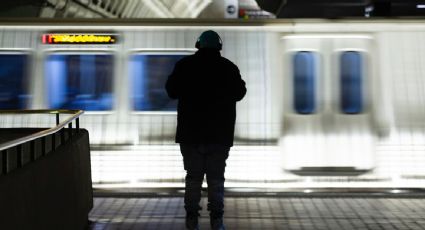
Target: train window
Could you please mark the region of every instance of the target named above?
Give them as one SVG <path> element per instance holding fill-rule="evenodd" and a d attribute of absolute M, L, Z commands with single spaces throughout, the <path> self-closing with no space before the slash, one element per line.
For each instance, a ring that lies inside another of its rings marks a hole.
<path fill-rule="evenodd" d="M 182 54 L 136 54 L 131 56 L 130 62 L 130 66 L 132 86 L 132 95 L 133 109 L 136 111 L 176 111 L 177 101 L 169 98 L 165 90 L 165 84 L 168 77 L 172 71 L 176 62 L 186 55 Z"/>
<path fill-rule="evenodd" d="M 25 109 L 28 105 L 30 97 L 31 97 L 28 92 L 29 90 L 29 76 L 28 72 L 29 58 L 29 54 L 0 54 L 0 109 Z"/>
<path fill-rule="evenodd" d="M 342 112 L 348 114 L 352 114 L 361 113 L 363 105 L 362 96 L 362 77 L 363 79 L 362 57 L 360 53 L 355 51 L 346 51 L 341 54 L 340 59 L 340 81 L 341 85 L 340 90 L 341 90 L 340 95 L 341 95 L 340 104 Z"/>
<path fill-rule="evenodd" d="M 111 110 L 113 102 L 112 95 L 113 58 L 113 56 L 108 54 L 52 54 L 47 57 L 45 64 L 48 100 L 48 107 L 55 109 L 80 109 L 88 111 L 104 111 Z"/>
<path fill-rule="evenodd" d="M 317 56 L 313 52 L 307 51 L 301 51 L 296 53 L 293 57 L 293 65 L 294 89 L 293 93 L 294 103 L 294 108 L 297 113 L 302 114 L 310 114 L 314 113 L 315 109 L 315 87 L 316 75 L 317 73 L 316 68 Z"/>

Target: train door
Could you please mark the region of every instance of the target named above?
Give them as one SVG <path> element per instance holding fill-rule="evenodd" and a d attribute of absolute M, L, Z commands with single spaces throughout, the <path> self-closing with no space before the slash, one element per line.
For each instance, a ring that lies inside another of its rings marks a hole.
<path fill-rule="evenodd" d="M 130 83 L 131 87 L 129 89 L 132 113 L 132 121 L 137 129 L 134 140 L 136 144 L 163 144 L 164 142 L 173 143 L 176 123 L 176 119 L 177 101 L 169 99 L 164 87 L 168 77 L 177 61 L 186 56 L 194 52 L 187 50 L 176 51 L 168 50 L 161 51 L 137 50 L 131 53 L 129 65 L 130 73 Z"/>
<path fill-rule="evenodd" d="M 106 51 L 66 50 L 56 50 L 47 52 L 44 58 L 45 100 L 46 107 L 50 109 L 80 109 L 84 110 L 86 114 L 81 126 L 87 128 L 91 134 L 90 139 L 92 144 L 106 143 L 115 141 L 121 137 L 125 137 L 125 130 L 120 129 L 117 125 L 116 116 L 114 112 L 119 104 L 115 102 L 114 89 L 114 74 L 115 68 L 114 53 Z"/>
<path fill-rule="evenodd" d="M 371 38 L 367 36 L 349 35 L 340 36 L 336 35 L 289 35 L 282 38 L 284 48 L 285 100 L 283 120 L 283 134 L 280 142 L 283 152 L 283 166 L 285 170 L 301 175 L 358 175 L 374 168 L 374 149 L 376 133 L 373 129 L 372 106 L 370 93 L 372 81 L 372 74 L 370 62 Z"/>

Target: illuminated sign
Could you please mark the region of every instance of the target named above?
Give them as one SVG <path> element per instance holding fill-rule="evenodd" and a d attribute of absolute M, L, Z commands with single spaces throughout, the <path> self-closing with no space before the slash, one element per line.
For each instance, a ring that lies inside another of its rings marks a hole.
<path fill-rule="evenodd" d="M 43 34 L 42 39 L 42 43 L 45 44 L 115 44 L 117 41 L 117 37 L 116 35 L 104 34 Z"/>

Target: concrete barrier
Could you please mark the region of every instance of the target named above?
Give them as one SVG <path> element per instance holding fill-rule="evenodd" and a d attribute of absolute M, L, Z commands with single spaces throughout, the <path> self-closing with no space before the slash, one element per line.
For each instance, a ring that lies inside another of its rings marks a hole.
<path fill-rule="evenodd" d="M 88 214 L 93 206 L 93 197 L 91 176 L 89 135 L 86 130 L 80 128 L 80 131 L 67 140 L 54 150 L 49 152 L 47 155 L 25 165 L 21 168 L 12 171 L 5 175 L 0 175 L 0 229 L 11 230 L 82 230 L 86 228 L 88 223 Z"/>

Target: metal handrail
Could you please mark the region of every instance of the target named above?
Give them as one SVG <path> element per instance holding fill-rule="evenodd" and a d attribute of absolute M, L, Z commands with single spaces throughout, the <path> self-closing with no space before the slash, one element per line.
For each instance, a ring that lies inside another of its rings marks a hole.
<path fill-rule="evenodd" d="M 76 119 L 76 125 L 77 131 L 79 128 L 79 117 L 85 112 L 82 110 L 0 110 L 0 115 L 5 114 L 56 114 L 56 126 L 52 128 L 35 133 L 30 135 L 0 144 L 0 151 L 8 149 L 30 141 L 53 134 L 70 124 L 72 125 L 72 121 Z M 62 122 L 59 122 L 59 114 L 74 114 L 72 116 Z"/>

